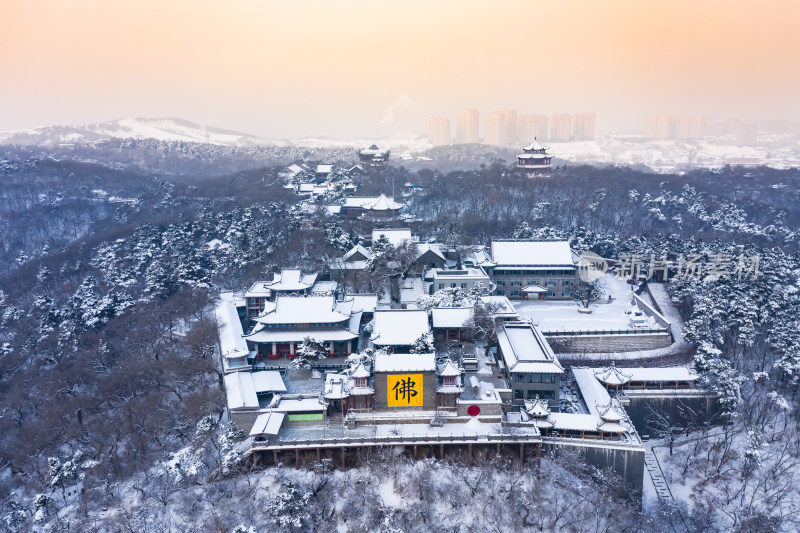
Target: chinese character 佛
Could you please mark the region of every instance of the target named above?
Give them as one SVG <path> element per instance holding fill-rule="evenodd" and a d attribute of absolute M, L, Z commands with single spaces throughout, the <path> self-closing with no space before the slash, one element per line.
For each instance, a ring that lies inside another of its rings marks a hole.
<path fill-rule="evenodd" d="M 392 390 L 395 392 L 395 401 L 404 400 L 410 403 L 412 398 L 418 394 L 414 388 L 416 384 L 411 378 L 407 379 L 402 379 L 396 382 Z"/>

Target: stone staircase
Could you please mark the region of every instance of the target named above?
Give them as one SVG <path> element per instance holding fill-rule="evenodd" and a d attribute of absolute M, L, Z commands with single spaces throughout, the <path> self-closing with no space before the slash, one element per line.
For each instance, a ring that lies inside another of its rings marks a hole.
<path fill-rule="evenodd" d="M 673 497 L 664 476 L 657 458 L 652 451 L 646 451 L 644 459 L 645 466 L 651 478 L 657 494 L 660 500 L 673 500 Z"/>

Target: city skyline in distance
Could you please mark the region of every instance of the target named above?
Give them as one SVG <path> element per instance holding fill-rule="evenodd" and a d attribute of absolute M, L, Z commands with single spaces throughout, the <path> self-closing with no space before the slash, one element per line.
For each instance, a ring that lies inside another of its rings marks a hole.
<path fill-rule="evenodd" d="M 800 52 L 800 37 L 793 27 L 800 14 L 800 4 L 781 2 L 729 1 L 646 3 L 623 0 L 613 3 L 567 1 L 554 4 L 515 2 L 492 5 L 478 2 L 388 5 L 363 2 L 289 4 L 283 3 L 200 4 L 178 1 L 162 4 L 147 0 L 127 5 L 87 0 L 79 4 L 45 1 L 33 5 L 7 2 L 0 4 L 0 14 L 5 22 L 0 44 L 7 53 L 0 56 L 5 82 L 0 89 L 0 132 L 58 124 L 86 124 L 131 117 L 179 117 L 199 123 L 246 132 L 265 138 L 365 138 L 411 132 L 424 135 L 428 117 L 445 116 L 455 125 L 459 111 L 470 107 L 481 111 L 481 128 L 486 114 L 511 107 L 525 113 L 558 114 L 589 110 L 597 113 L 597 134 L 642 131 L 646 116 L 665 112 L 759 120 L 800 121 L 800 107 L 794 95 L 800 92 L 800 76 L 793 62 Z M 530 33 L 529 17 L 519 15 L 547 9 L 546 22 Z"/>

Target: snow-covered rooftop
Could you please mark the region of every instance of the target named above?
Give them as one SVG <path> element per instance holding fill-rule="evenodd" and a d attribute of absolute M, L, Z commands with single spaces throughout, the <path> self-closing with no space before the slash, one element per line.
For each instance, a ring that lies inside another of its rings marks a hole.
<path fill-rule="evenodd" d="M 271 292 L 268 286 L 271 282 L 265 281 L 257 281 L 246 291 L 245 296 L 246 298 L 253 297 L 270 297 Z"/>
<path fill-rule="evenodd" d="M 525 322 L 503 323 L 497 333 L 498 343 L 503 357 L 510 372 L 562 373 L 563 369 L 557 359 L 551 348 L 543 336 L 533 324 Z"/>
<path fill-rule="evenodd" d="M 538 140 L 534 139 L 535 140 L 528 145 L 523 147 L 523 150 L 546 150 L 550 147 L 542 145 Z"/>
<path fill-rule="evenodd" d="M 626 424 L 621 424 L 627 417 L 617 400 L 612 400 L 605 386 L 597 380 L 593 368 L 579 367 L 573 367 L 572 372 L 581 394 L 590 413 L 598 419 L 596 427 L 604 431 L 621 432 L 630 431 Z"/>
<path fill-rule="evenodd" d="M 412 242 L 412 234 L 410 228 L 385 228 L 383 229 L 373 229 L 371 238 L 373 243 L 377 242 L 381 236 L 385 236 L 390 244 L 395 247 L 399 246 L 407 242 Z"/>
<path fill-rule="evenodd" d="M 253 425 L 249 434 L 250 436 L 271 435 L 277 435 L 285 418 L 285 414 L 279 412 L 272 411 L 259 415 Z"/>
<path fill-rule="evenodd" d="M 314 295 L 303 297 L 279 295 L 274 302 L 267 302 L 263 313 L 255 318 L 256 322 L 267 325 L 274 324 L 329 324 L 340 323 L 350 318 L 350 311 L 342 312 L 339 308 L 339 303 L 335 301 L 334 296 L 330 294 L 326 295 Z"/>
<path fill-rule="evenodd" d="M 698 375 L 691 371 L 688 367 L 682 366 L 674 367 L 655 367 L 651 368 L 635 367 L 618 368 L 618 371 L 626 375 L 630 376 L 630 381 L 643 382 L 663 382 L 686 381 L 697 381 Z M 597 378 L 602 380 L 600 375 L 596 375 Z"/>
<path fill-rule="evenodd" d="M 455 363 L 451 360 L 446 360 L 443 364 L 439 365 L 439 375 L 443 377 L 457 377 L 461 375 L 461 371 Z"/>
<path fill-rule="evenodd" d="M 286 392 L 286 387 L 280 374 L 278 371 L 256 371 L 251 373 L 251 377 L 253 382 L 256 393 L 263 393 L 268 392 L 279 393 Z"/>
<path fill-rule="evenodd" d="M 332 172 L 333 170 L 333 165 L 329 164 L 318 164 L 317 167 L 316 172 L 319 173 L 324 174 L 328 174 Z"/>
<path fill-rule="evenodd" d="M 223 358 L 238 358 L 245 357 L 249 352 L 247 344 L 243 337 L 243 331 L 236 307 L 232 301 L 223 299 L 216 306 L 216 314 L 220 346 L 220 352 Z"/>
<path fill-rule="evenodd" d="M 383 373 L 392 372 L 434 372 L 436 369 L 435 354 L 393 354 L 377 353 L 375 356 L 374 371 Z"/>
<path fill-rule="evenodd" d="M 475 280 L 475 279 L 488 281 L 489 277 L 481 267 L 471 268 L 467 268 L 454 270 L 438 269 L 434 269 L 433 276 L 434 280 L 448 281 L 454 281 L 470 279 Z"/>
<path fill-rule="evenodd" d="M 285 396 L 280 398 L 278 405 L 272 409 L 275 411 L 284 412 L 310 412 L 323 411 L 324 407 L 318 396 L 312 397 L 285 398 Z"/>
<path fill-rule="evenodd" d="M 358 254 L 362 255 L 365 258 L 370 258 L 372 253 L 361 244 L 357 244 L 346 253 L 344 255 L 342 258 L 342 261 L 348 261 L 354 256 Z"/>
<path fill-rule="evenodd" d="M 483 304 L 495 308 L 494 316 L 502 318 L 515 318 L 519 316 L 515 308 L 506 296 L 482 296 L 480 299 Z"/>
<path fill-rule="evenodd" d="M 424 287 L 424 281 L 419 277 L 411 277 L 403 280 L 399 288 L 400 296 L 400 302 L 403 304 L 415 304 L 417 300 L 425 294 Z"/>
<path fill-rule="evenodd" d="M 431 310 L 432 323 L 434 328 L 460 328 L 465 327 L 472 322 L 474 311 L 474 307 L 455 307 L 453 308 L 435 308 Z"/>
<path fill-rule="evenodd" d="M 349 197 L 345 199 L 344 207 L 351 208 L 359 208 L 367 210 L 381 211 L 392 210 L 398 210 L 402 208 L 404 204 L 394 201 L 394 199 L 386 197 L 386 196 L 382 194 L 377 197 Z"/>
<path fill-rule="evenodd" d="M 294 291 L 303 290 L 311 288 L 316 280 L 317 274 L 305 274 L 299 269 L 283 269 L 280 274 L 274 274 L 274 278 L 272 282 L 266 283 L 266 288 L 277 291 Z"/>
<path fill-rule="evenodd" d="M 363 363 L 358 363 L 358 365 L 354 368 L 350 374 L 350 377 L 355 378 L 367 378 L 370 376 L 370 372 L 366 368 Z"/>
<path fill-rule="evenodd" d="M 430 251 L 443 260 L 447 260 L 446 259 L 442 252 L 442 245 L 435 243 L 421 243 L 416 245 L 416 257 L 418 258 Z"/>
<path fill-rule="evenodd" d="M 518 266 L 547 266 L 574 267 L 573 256 L 568 241 L 531 241 L 509 240 L 500 240 L 491 242 L 491 257 L 497 267 Z"/>
<path fill-rule="evenodd" d="M 246 410 L 259 408 L 259 403 L 251 372 L 241 371 L 243 372 L 236 372 L 225 375 L 224 379 L 228 408 L 231 410 Z"/>
<path fill-rule="evenodd" d="M 352 309 L 355 311 L 361 311 L 367 313 L 373 313 L 377 307 L 378 301 L 378 294 L 347 294 L 344 300 L 352 300 L 353 304 Z"/>
<path fill-rule="evenodd" d="M 311 294 L 331 294 L 335 292 L 338 286 L 338 281 L 315 281 L 314 285 L 311 288 Z"/>
<path fill-rule="evenodd" d="M 253 332 L 248 335 L 247 339 L 255 343 L 288 343 L 293 342 L 298 343 L 303 341 L 307 337 L 320 341 L 333 342 L 337 342 L 351 340 L 358 338 L 358 333 L 350 331 L 343 326 L 342 328 L 316 328 L 312 327 L 299 329 L 279 328 L 268 328 L 260 324 L 254 328 Z"/>
<path fill-rule="evenodd" d="M 411 345 L 424 334 L 429 331 L 428 312 L 420 310 L 375 310 L 373 332 L 370 338 L 373 344 L 380 346 L 394 346 Z"/>
<path fill-rule="evenodd" d="M 359 154 L 366 155 L 374 155 L 383 154 L 389 151 L 387 150 L 383 150 L 379 148 L 376 144 L 373 144 L 368 148 L 360 150 Z"/>

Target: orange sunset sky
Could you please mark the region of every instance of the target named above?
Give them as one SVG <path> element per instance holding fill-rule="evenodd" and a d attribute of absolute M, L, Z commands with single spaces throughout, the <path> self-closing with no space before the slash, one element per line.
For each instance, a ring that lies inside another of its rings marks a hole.
<path fill-rule="evenodd" d="M 664 112 L 702 113 L 716 117 L 800 120 L 800 2 L 788 0 L 649 0 L 485 2 L 455 1 L 180 1 L 0 0 L 0 132 L 44 125 L 95 122 L 127 117 L 175 117 L 275 138 L 308 136 L 353 137 L 375 136 L 378 123 L 384 136 L 401 131 L 425 132 L 427 117 L 441 115 L 452 119 L 461 108 L 475 107 L 483 114 L 510 106 L 522 113 L 596 112 L 599 133 L 641 130 L 646 114 Z"/>

